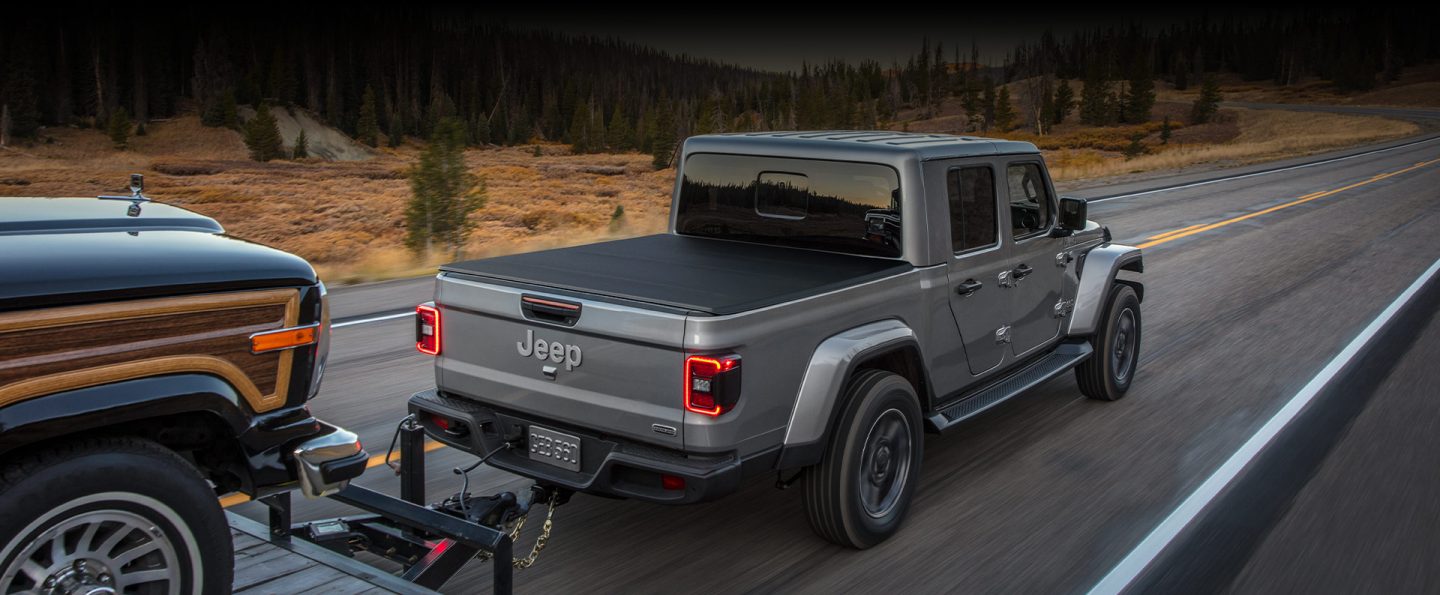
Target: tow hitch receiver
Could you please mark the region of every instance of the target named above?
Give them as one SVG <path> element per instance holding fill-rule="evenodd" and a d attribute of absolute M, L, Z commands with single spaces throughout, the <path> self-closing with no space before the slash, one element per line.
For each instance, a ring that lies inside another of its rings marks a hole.
<path fill-rule="evenodd" d="M 428 589 L 439 589 L 471 559 L 509 561 L 494 565 L 493 588 L 498 595 L 512 592 L 514 568 L 527 568 L 534 564 L 549 538 L 555 508 L 569 501 L 570 491 L 552 486 L 532 485 L 525 500 L 510 492 L 478 497 L 463 490 L 436 504 L 425 505 L 424 429 L 409 416 L 397 428 L 400 461 L 393 466 L 401 482 L 399 499 L 353 484 L 328 497 L 366 512 L 362 514 L 293 524 L 288 491 L 259 499 L 269 508 L 269 528 L 271 541 L 286 541 L 296 537 L 352 558 L 356 552 L 368 552 L 400 564 L 406 569 L 400 578 Z M 534 506 L 544 504 L 547 514 L 540 534 L 526 556 L 514 558 L 514 543 Z"/>

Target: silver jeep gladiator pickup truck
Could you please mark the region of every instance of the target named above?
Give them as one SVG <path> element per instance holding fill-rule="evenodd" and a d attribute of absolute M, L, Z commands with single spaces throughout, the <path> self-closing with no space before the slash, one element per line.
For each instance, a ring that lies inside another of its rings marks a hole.
<path fill-rule="evenodd" d="M 1057 198 L 1040 154 L 1033 144 L 981 138 L 885 132 L 787 132 L 697 136 L 684 142 L 667 234 L 457 263 L 441 267 L 434 300 L 417 308 L 417 349 L 435 356 L 436 388 L 412 396 L 409 409 L 433 438 L 539 482 L 590 493 L 666 503 L 694 503 L 734 492 L 746 476 L 777 471 L 782 485 L 800 481 L 810 522 L 820 536 L 843 545 L 866 549 L 896 532 L 917 487 L 924 431 L 938 433 L 1073 368 L 1085 396 L 1118 400 L 1133 383 L 1140 341 L 1142 285 L 1123 271 L 1142 272 L 1140 249 L 1111 243 L 1108 230 L 1088 220 L 1083 199 Z"/>

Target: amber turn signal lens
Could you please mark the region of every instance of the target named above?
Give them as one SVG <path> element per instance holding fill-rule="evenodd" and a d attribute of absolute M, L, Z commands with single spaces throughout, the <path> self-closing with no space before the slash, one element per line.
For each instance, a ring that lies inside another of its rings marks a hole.
<path fill-rule="evenodd" d="M 290 328 L 260 333 L 251 336 L 251 351 L 255 354 L 298 347 L 316 343 L 318 325 L 311 325 L 306 327 Z"/>

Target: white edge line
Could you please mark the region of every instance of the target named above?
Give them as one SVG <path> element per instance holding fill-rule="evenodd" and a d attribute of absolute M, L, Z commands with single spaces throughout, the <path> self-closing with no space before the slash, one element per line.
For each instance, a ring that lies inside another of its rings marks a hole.
<path fill-rule="evenodd" d="M 1099 203 L 1114 200 L 1172 191 L 1266 175 L 1322 165 L 1414 146 L 1440 140 L 1440 136 L 1427 139 L 1360 153 L 1281 168 L 1208 180 L 1187 184 L 1132 193 L 1094 199 L 1087 199 L 1087 203 Z"/>
<path fill-rule="evenodd" d="M 1440 259 L 1436 261 L 1387 307 L 1269 420 L 1153 530 L 1123 559 L 1089 591 L 1090 595 L 1118 594 L 1128 587 L 1198 515 L 1314 398 L 1380 331 L 1440 269 Z"/>
<path fill-rule="evenodd" d="M 389 315 L 363 319 L 347 321 L 338 323 L 333 323 L 330 328 L 340 328 L 350 326 L 384 321 L 415 316 L 414 312 L 403 312 Z"/>

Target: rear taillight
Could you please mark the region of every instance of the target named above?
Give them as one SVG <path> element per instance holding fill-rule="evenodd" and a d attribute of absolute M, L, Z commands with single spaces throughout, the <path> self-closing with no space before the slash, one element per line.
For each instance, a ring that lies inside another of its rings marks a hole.
<path fill-rule="evenodd" d="M 441 311 L 431 303 L 417 305 L 416 312 L 416 349 L 422 353 L 434 356 L 440 354 L 442 346 L 441 327 Z"/>
<path fill-rule="evenodd" d="M 685 378 L 684 394 L 685 398 L 685 408 L 690 411 L 711 416 L 717 416 L 733 408 L 738 401 L 741 385 L 740 356 L 731 354 L 712 356 L 690 356 L 686 358 L 684 374 Z"/>

